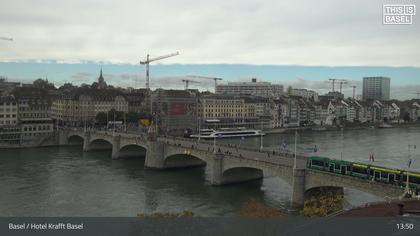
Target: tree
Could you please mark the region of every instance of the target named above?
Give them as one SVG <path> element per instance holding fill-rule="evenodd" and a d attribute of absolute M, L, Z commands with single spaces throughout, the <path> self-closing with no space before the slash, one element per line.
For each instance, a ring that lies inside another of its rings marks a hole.
<path fill-rule="evenodd" d="M 138 120 L 141 118 L 139 113 L 133 112 L 128 112 L 127 115 L 127 122 L 130 123 L 138 123 Z"/>
<path fill-rule="evenodd" d="M 406 122 L 409 122 L 410 120 L 410 116 L 409 112 L 405 112 L 403 116 L 403 120 Z"/>
<path fill-rule="evenodd" d="M 91 86 L 90 87 L 94 89 L 96 89 L 100 86 L 99 85 L 97 82 L 93 82 Z"/>
<path fill-rule="evenodd" d="M 96 123 L 101 124 L 106 124 L 107 120 L 107 114 L 104 112 L 99 112 L 96 116 Z"/>
<path fill-rule="evenodd" d="M 33 86 L 37 88 L 48 89 L 55 89 L 55 88 L 53 84 L 48 82 L 48 79 L 44 80 L 40 78 L 38 79 L 33 82 Z"/>
<path fill-rule="evenodd" d="M 287 93 L 289 96 L 292 95 L 292 90 L 293 90 L 292 86 L 289 85 L 287 89 Z"/>
<path fill-rule="evenodd" d="M 113 121 L 114 119 L 114 113 L 115 115 L 115 120 L 118 121 L 123 121 L 124 119 L 124 112 L 120 111 L 115 111 L 117 110 L 113 109 L 109 111 L 108 110 L 108 115 L 109 121 Z"/>

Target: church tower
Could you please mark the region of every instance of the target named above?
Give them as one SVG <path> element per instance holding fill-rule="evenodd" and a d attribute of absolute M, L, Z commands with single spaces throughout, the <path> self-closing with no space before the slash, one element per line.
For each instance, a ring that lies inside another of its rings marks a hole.
<path fill-rule="evenodd" d="M 99 89 L 103 89 L 107 88 L 107 85 L 103 77 L 102 67 L 101 66 L 100 75 L 98 79 L 98 87 Z"/>

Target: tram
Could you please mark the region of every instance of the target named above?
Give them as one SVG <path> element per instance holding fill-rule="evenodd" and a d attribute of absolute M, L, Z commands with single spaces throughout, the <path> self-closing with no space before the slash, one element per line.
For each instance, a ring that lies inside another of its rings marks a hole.
<path fill-rule="evenodd" d="M 378 166 L 369 164 L 354 162 L 330 159 L 325 157 L 316 156 L 312 156 L 307 159 L 307 168 L 319 171 L 333 173 L 350 176 L 358 178 L 373 180 L 384 183 L 393 184 L 405 187 L 407 182 L 407 176 L 408 174 L 409 188 L 416 188 L 420 189 L 420 173 L 409 171 Z"/>

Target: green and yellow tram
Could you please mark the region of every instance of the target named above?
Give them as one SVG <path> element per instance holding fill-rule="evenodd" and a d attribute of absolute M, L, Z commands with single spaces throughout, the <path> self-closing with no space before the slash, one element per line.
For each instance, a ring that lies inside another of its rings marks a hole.
<path fill-rule="evenodd" d="M 420 173 L 412 172 L 408 172 L 404 170 L 395 169 L 377 166 L 369 164 L 337 160 L 331 159 L 324 157 L 312 156 L 307 159 L 307 167 L 314 170 L 333 173 L 356 177 L 359 178 L 374 180 L 380 182 L 405 186 L 407 179 L 407 173 L 409 176 L 409 181 L 410 187 L 416 188 L 420 188 Z"/>

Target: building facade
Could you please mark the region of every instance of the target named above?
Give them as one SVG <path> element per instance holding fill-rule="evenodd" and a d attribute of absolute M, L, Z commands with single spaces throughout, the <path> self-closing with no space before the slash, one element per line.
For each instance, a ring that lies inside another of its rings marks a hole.
<path fill-rule="evenodd" d="M 312 90 L 304 89 L 291 89 L 290 91 L 290 95 L 294 96 L 298 96 L 303 98 L 307 100 L 311 100 L 317 102 L 319 101 L 318 94 L 318 93 Z"/>
<path fill-rule="evenodd" d="M 386 77 L 379 76 L 377 77 L 364 77 L 363 80 L 363 100 L 379 100 L 383 101 L 391 99 L 390 98 L 390 78 Z"/>
<path fill-rule="evenodd" d="M 227 84 L 220 84 L 216 86 L 216 94 L 227 95 L 250 95 L 264 97 L 272 97 L 277 98 L 284 94 L 284 86 L 277 84 L 272 84 L 268 82 L 257 82 L 257 78 L 253 78 L 250 82 L 230 82 Z"/>
<path fill-rule="evenodd" d="M 185 90 L 168 90 L 158 89 L 152 93 L 152 106 L 153 112 L 152 119 L 152 123 L 156 125 L 159 134 L 182 135 L 186 129 L 196 130 L 198 122 L 197 115 L 197 98 L 196 94 Z"/>
<path fill-rule="evenodd" d="M 56 120 L 60 126 L 93 126 L 96 122 L 96 116 L 100 113 L 106 113 L 112 110 L 125 113 L 128 113 L 128 102 L 124 96 L 120 91 L 113 89 L 78 88 L 69 92 L 64 92 L 61 97 L 53 102 L 52 107 L 52 118 Z"/>
<path fill-rule="evenodd" d="M 54 124 L 51 115 L 51 99 L 46 89 L 31 87 L 19 87 L 14 89 L 12 93 L 16 100 L 17 108 L 17 124 L 15 128 L 15 132 L 20 132 L 20 145 L 32 144 L 52 136 L 54 132 Z"/>

